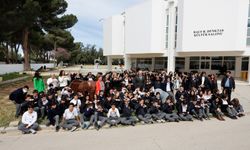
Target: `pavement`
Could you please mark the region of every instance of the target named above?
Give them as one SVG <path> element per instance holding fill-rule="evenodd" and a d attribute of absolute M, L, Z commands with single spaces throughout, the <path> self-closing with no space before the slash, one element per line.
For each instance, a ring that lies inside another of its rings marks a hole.
<path fill-rule="evenodd" d="M 224 150 L 222 149 L 233 150 L 237 149 L 242 150 L 250 150 L 250 144 L 250 86 L 248 83 L 241 81 L 236 81 L 236 90 L 232 94 L 232 98 L 236 97 L 240 99 L 240 101 L 244 108 L 247 115 L 237 120 L 233 120 L 226 117 L 226 122 L 221 122 L 214 118 L 208 121 L 181 122 L 177 123 L 162 123 L 146 125 L 137 125 L 134 127 L 128 126 L 130 127 L 105 128 L 98 131 L 94 130 L 79 130 L 74 132 L 62 131 L 56 133 L 52 127 L 48 128 L 43 127 L 36 135 L 23 135 L 15 129 L 17 127 L 11 127 L 6 129 L 7 133 L 3 134 L 0 134 L 0 149 L 2 150 L 6 149 L 11 150 L 19 149 L 18 150 L 34 149 L 39 150 L 49 149 L 56 150 L 58 149 L 63 150 L 72 149 L 76 150 L 89 149 L 94 150 L 98 149 L 121 150 L 166 150 L 170 149 L 179 150 Z"/>

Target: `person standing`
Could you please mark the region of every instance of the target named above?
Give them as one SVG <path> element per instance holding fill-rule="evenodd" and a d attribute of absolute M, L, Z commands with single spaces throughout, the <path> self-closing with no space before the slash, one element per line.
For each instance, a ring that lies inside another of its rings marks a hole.
<path fill-rule="evenodd" d="M 234 92 L 235 88 L 235 81 L 231 74 L 231 71 L 227 71 L 227 72 L 226 76 L 222 79 L 221 85 L 223 93 L 227 92 L 226 93 L 228 98 L 228 101 L 231 101 L 231 94 L 233 90 Z"/>
<path fill-rule="evenodd" d="M 95 94 L 98 95 L 99 95 L 100 90 L 101 91 L 104 91 L 105 89 L 105 85 L 103 81 L 102 76 L 100 76 L 97 81 L 96 84 L 96 89 Z"/>
<path fill-rule="evenodd" d="M 36 71 L 33 78 L 34 89 L 38 91 L 39 93 L 44 92 L 45 88 L 44 82 L 42 77 L 38 71 Z"/>
<path fill-rule="evenodd" d="M 69 85 L 68 84 L 70 80 L 71 79 L 67 76 L 66 75 L 64 70 L 61 70 L 59 74 L 59 77 L 58 78 L 60 90 L 61 90 L 65 87 Z"/>
<path fill-rule="evenodd" d="M 21 112 L 23 107 L 27 106 L 26 96 L 28 92 L 29 88 L 27 85 L 14 91 L 9 95 L 9 99 L 14 102 L 14 103 L 16 106 L 16 112 L 15 117 L 18 117 L 19 116 Z"/>

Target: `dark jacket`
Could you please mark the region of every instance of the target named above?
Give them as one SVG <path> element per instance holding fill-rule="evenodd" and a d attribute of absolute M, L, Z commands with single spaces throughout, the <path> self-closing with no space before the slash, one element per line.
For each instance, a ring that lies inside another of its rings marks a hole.
<path fill-rule="evenodd" d="M 166 92 L 166 88 L 167 82 L 163 82 L 165 83 L 161 83 L 161 89 Z M 171 82 L 170 83 L 170 87 L 172 93 L 174 89 L 174 84 Z"/>
<path fill-rule="evenodd" d="M 145 116 L 147 113 L 147 107 L 144 107 L 140 105 L 136 110 L 136 114 L 137 116 L 140 115 Z"/>
<path fill-rule="evenodd" d="M 173 113 L 174 109 L 175 111 L 175 106 L 174 105 L 170 106 L 169 104 L 165 103 L 163 105 L 162 103 L 161 110 L 165 113 L 169 114 Z"/>
<path fill-rule="evenodd" d="M 14 91 L 9 95 L 9 99 L 17 103 L 18 104 L 20 104 L 24 102 L 27 94 L 28 93 L 24 93 L 22 88 L 20 88 Z"/>
<path fill-rule="evenodd" d="M 229 80 L 229 89 L 235 89 L 235 81 L 233 77 L 230 77 Z M 221 83 L 221 87 L 225 88 L 226 80 L 227 82 L 228 77 L 225 76 L 222 80 Z"/>

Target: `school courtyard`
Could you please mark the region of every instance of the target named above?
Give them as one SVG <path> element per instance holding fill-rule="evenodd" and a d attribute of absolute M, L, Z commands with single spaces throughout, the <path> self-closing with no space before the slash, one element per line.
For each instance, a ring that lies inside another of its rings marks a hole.
<path fill-rule="evenodd" d="M 63 150 L 72 149 L 77 150 L 88 149 L 131 150 L 165 150 L 169 149 L 180 150 L 219 150 L 223 149 L 232 150 L 238 149 L 243 150 L 249 150 L 250 144 L 250 101 L 249 96 L 250 86 L 245 82 L 237 81 L 235 93 L 233 93 L 233 97 L 238 97 L 243 105 L 246 112 L 246 116 L 237 120 L 234 120 L 227 118 L 225 122 L 221 122 L 213 118 L 208 121 L 201 121 L 173 123 L 163 123 L 147 125 L 137 125 L 134 127 L 120 127 L 108 129 L 102 129 L 98 131 L 94 130 L 80 130 L 72 133 L 72 132 L 61 131 L 57 133 L 52 130 L 44 130 L 40 131 L 35 135 L 23 135 L 19 132 L 13 132 L 4 134 L 0 134 L 0 150 L 14 150 L 18 148 L 20 150 L 34 149 L 38 150 L 51 149 L 58 149 Z"/>

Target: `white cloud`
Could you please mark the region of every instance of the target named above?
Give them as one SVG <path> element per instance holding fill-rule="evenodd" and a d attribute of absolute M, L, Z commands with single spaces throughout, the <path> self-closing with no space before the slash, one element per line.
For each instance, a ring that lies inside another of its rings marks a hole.
<path fill-rule="evenodd" d="M 78 20 L 78 23 L 71 29 L 72 31 L 73 36 L 75 37 L 75 41 L 79 41 L 84 43 L 82 44 L 94 44 L 98 46 L 98 47 L 102 47 L 102 24 L 99 20 L 103 18 L 107 18 L 113 15 L 121 13 L 128 7 L 139 3 L 144 1 L 146 0 L 67 0 L 68 4 L 67 14 L 71 13 L 77 16 Z"/>

